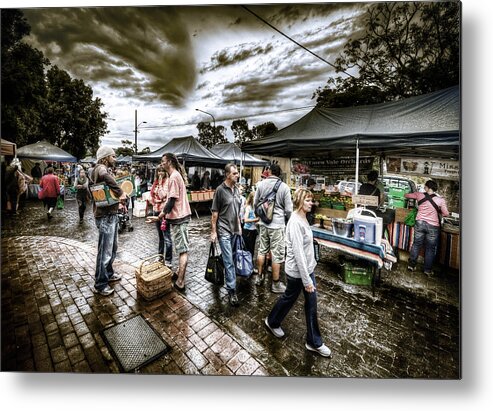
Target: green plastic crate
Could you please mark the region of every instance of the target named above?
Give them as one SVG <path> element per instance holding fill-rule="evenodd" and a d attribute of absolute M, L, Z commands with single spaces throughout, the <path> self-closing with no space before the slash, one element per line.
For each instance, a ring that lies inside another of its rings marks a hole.
<path fill-rule="evenodd" d="M 392 197 L 392 206 L 395 208 L 407 208 L 408 200 L 409 199 L 398 198 Z"/>
<path fill-rule="evenodd" d="M 337 203 L 333 202 L 332 204 L 332 208 L 338 210 L 345 210 L 345 205 L 342 203 Z"/>
<path fill-rule="evenodd" d="M 356 265 L 350 262 L 345 262 L 343 267 L 344 275 L 344 282 L 348 284 L 357 285 L 366 285 L 368 286 L 372 284 L 373 274 L 373 269 L 370 265 L 364 266 Z"/>
<path fill-rule="evenodd" d="M 389 188 L 389 196 L 393 197 L 394 198 L 399 198 L 403 199 L 405 194 L 410 192 L 410 189 L 402 188 L 391 186 Z"/>

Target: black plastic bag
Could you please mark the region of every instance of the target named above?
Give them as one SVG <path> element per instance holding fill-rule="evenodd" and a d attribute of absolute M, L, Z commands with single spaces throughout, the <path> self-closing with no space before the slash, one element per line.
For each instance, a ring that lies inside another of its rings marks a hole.
<path fill-rule="evenodd" d="M 224 283 L 224 265 L 222 255 L 216 255 L 215 243 L 211 242 L 208 260 L 204 278 L 211 283 L 217 285 L 222 286 Z"/>

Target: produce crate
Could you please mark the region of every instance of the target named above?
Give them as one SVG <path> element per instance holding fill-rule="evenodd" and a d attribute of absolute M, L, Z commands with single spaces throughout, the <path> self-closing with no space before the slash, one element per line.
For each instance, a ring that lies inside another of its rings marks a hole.
<path fill-rule="evenodd" d="M 369 265 L 365 266 L 346 261 L 343 266 L 344 276 L 344 282 L 348 284 L 357 285 L 366 285 L 368 286 L 372 284 L 373 274 L 373 268 Z"/>
<path fill-rule="evenodd" d="M 408 199 L 392 197 L 392 203 L 393 207 L 398 208 L 407 208 L 408 200 Z"/>
<path fill-rule="evenodd" d="M 408 188 L 402 188 L 391 186 L 390 185 L 388 195 L 394 198 L 394 199 L 397 198 L 404 199 L 404 196 L 405 194 L 410 192 L 410 189 Z"/>

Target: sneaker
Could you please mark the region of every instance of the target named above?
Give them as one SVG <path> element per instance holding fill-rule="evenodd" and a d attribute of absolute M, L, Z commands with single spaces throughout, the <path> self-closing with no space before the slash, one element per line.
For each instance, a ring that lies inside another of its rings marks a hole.
<path fill-rule="evenodd" d="M 257 274 L 253 276 L 255 276 L 255 280 L 254 281 L 255 285 L 262 285 L 264 281 L 265 277 L 266 276 L 262 273 L 263 274 Z"/>
<path fill-rule="evenodd" d="M 284 293 L 286 289 L 286 285 L 284 284 L 280 281 L 273 281 L 271 287 L 271 292 L 273 293 L 280 294 Z"/>
<path fill-rule="evenodd" d="M 428 277 L 433 277 L 435 275 L 433 271 L 424 271 L 424 274 Z"/>
<path fill-rule="evenodd" d="M 172 262 L 170 261 L 165 261 L 165 266 L 171 269 L 172 267 Z"/>
<path fill-rule="evenodd" d="M 109 286 L 107 286 L 102 290 L 94 290 L 99 294 L 104 296 L 108 296 L 111 295 L 114 291 L 114 289 Z"/>
<path fill-rule="evenodd" d="M 412 272 L 416 271 L 416 267 L 411 265 L 408 265 L 407 269 L 408 271 L 412 271 Z"/>
<path fill-rule="evenodd" d="M 118 281 L 121 280 L 122 276 L 123 275 L 118 274 L 114 274 L 107 280 L 110 282 Z"/>
<path fill-rule="evenodd" d="M 264 322 L 267 327 L 275 337 L 280 338 L 284 337 L 285 334 L 281 327 L 276 328 L 272 328 L 269 324 L 268 321 L 268 317 L 266 317 Z"/>
<path fill-rule="evenodd" d="M 229 303 L 233 306 L 235 307 L 239 305 L 239 301 L 236 292 L 235 294 L 234 292 L 229 294 Z"/>
<path fill-rule="evenodd" d="M 305 346 L 307 350 L 311 351 L 316 352 L 322 356 L 326 357 L 330 357 L 331 355 L 331 350 L 324 344 L 317 348 L 313 347 L 307 343 L 305 343 Z"/>

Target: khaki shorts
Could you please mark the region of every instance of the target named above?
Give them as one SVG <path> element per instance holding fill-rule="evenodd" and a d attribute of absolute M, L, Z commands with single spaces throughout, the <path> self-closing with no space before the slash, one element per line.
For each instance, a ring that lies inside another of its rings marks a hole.
<path fill-rule="evenodd" d="M 279 228 L 273 229 L 266 227 L 262 225 L 259 225 L 259 245 L 258 254 L 262 255 L 266 255 L 270 251 L 272 255 L 272 262 L 280 264 L 284 262 L 285 256 L 285 228 Z"/>
<path fill-rule="evenodd" d="M 188 221 L 177 225 L 171 224 L 171 232 L 172 240 L 175 250 L 176 254 L 182 254 L 188 252 L 189 248 L 188 231 Z"/>

